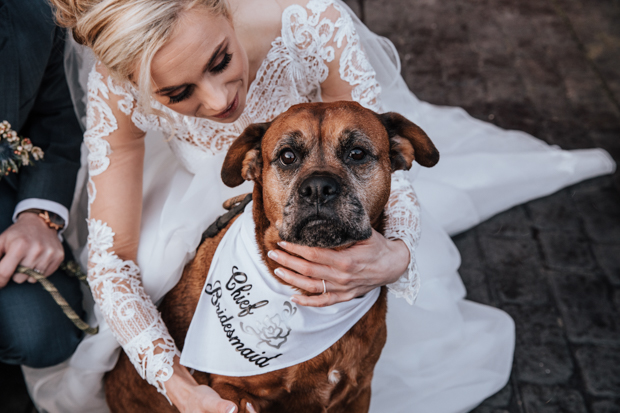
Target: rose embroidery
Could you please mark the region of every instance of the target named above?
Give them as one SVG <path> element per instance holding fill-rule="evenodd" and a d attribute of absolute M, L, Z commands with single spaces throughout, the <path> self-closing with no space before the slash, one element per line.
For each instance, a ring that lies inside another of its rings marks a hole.
<path fill-rule="evenodd" d="M 287 325 L 286 321 L 296 313 L 297 309 L 288 302 L 284 302 L 285 308 L 281 314 L 276 314 L 270 317 L 266 316 L 262 323 L 257 323 L 256 327 L 245 325 L 240 323 L 241 329 L 246 333 L 254 335 L 260 339 L 256 346 L 259 346 L 264 343 L 271 347 L 278 349 L 286 342 L 291 332 L 291 328 Z"/>

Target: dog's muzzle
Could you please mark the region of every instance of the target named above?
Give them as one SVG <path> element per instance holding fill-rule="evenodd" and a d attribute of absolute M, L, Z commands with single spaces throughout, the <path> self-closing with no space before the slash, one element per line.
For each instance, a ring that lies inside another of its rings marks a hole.
<path fill-rule="evenodd" d="M 303 245 L 330 248 L 336 247 L 369 238 L 372 234 L 368 217 L 362 204 L 354 193 L 345 188 L 340 178 L 334 175 L 322 173 L 315 173 L 303 179 L 288 201 L 284 211 L 284 225 L 279 235 L 285 240 Z"/>

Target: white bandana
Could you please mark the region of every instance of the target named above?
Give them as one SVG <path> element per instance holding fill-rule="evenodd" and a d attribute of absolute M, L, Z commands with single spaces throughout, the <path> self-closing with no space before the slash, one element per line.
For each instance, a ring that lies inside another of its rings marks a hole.
<path fill-rule="evenodd" d="M 298 291 L 278 282 L 262 261 L 255 238 L 251 202 L 224 236 L 215 253 L 203 291 L 186 337 L 180 364 L 200 371 L 230 376 L 248 376 L 270 372 L 304 362 L 322 353 L 339 339 L 372 307 L 379 295 L 380 289 L 376 288 L 363 297 L 321 308 L 298 306 L 291 302 L 290 297 Z"/>

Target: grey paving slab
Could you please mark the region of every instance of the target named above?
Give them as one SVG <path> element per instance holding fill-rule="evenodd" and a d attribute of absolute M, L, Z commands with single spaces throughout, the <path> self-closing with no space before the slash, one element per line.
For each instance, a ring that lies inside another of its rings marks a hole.
<path fill-rule="evenodd" d="M 580 368 L 587 392 L 594 396 L 605 397 L 620 398 L 620 348 L 616 346 L 580 346 L 575 353 L 577 362 Z"/>
<path fill-rule="evenodd" d="M 536 241 L 532 238 L 525 238 L 521 237 L 517 238 L 486 235 L 482 234 L 479 236 L 481 248 L 483 258 L 488 268 L 507 269 L 515 269 L 531 267 L 539 267 L 542 261 Z"/>
<path fill-rule="evenodd" d="M 536 229 L 546 231 L 561 231 L 580 232 L 583 226 L 581 218 L 572 198 L 570 189 L 564 189 L 550 196 L 529 202 L 525 207 Z"/>
<path fill-rule="evenodd" d="M 593 241 L 604 244 L 618 244 L 620 241 L 620 207 L 620 193 L 611 185 L 606 185 L 600 188 L 592 187 L 576 187 L 575 192 L 574 199 L 584 221 L 586 232 Z"/>
<path fill-rule="evenodd" d="M 588 411 L 582 394 L 574 389 L 557 386 L 549 387 L 524 385 L 520 388 L 523 395 L 523 401 L 526 413 L 587 413 Z"/>
<path fill-rule="evenodd" d="M 610 289 L 607 281 L 604 277 L 597 274 L 573 274 L 554 271 L 551 275 L 553 290 L 566 327 L 566 331 L 570 341 L 578 343 L 618 344 L 620 348 L 620 314 L 608 293 Z"/>
<path fill-rule="evenodd" d="M 583 45 L 586 55 L 595 65 L 609 86 L 616 99 L 620 96 L 620 76 L 617 65 L 620 52 L 620 27 L 617 23 L 620 19 L 620 4 L 616 1 L 608 1 L 598 2 L 596 7 L 592 7 L 589 2 L 582 0 L 557 0 L 558 4 L 569 19 L 575 31 L 576 36 Z"/>
<path fill-rule="evenodd" d="M 584 234 L 565 231 L 540 231 L 538 235 L 538 240 L 540 244 L 545 264 L 548 268 L 556 270 L 573 271 L 590 271 L 596 269 L 596 262 L 590 247 L 590 241 Z"/>
<path fill-rule="evenodd" d="M 615 245 L 604 245 L 594 244 L 592 248 L 598 264 L 612 285 L 616 288 L 620 288 L 620 240 L 619 243 Z"/>
<path fill-rule="evenodd" d="M 563 333 L 561 317 L 558 311 L 552 306 L 509 305 L 502 307 L 514 318 L 516 329 L 515 368 L 513 373 L 519 381 L 533 384 L 548 385 L 567 383 L 573 374 L 574 368 L 571 352 Z"/>
<path fill-rule="evenodd" d="M 605 400 L 597 401 L 592 404 L 592 413 L 620 413 L 620 399 L 618 400 Z"/>
<path fill-rule="evenodd" d="M 532 238 L 532 222 L 524 206 L 517 206 L 501 214 L 499 214 L 478 225 L 477 230 L 480 234 L 509 238 L 514 237 L 523 237 Z"/>
<path fill-rule="evenodd" d="M 517 238 L 497 236 L 488 236 L 480 234 L 480 241 L 485 267 L 484 271 L 493 297 L 498 299 L 502 303 L 543 304 L 548 303 L 550 298 L 547 280 L 542 271 L 542 266 L 536 242 L 531 238 L 521 237 Z M 471 291 L 469 298 L 473 297 L 477 294 Z"/>

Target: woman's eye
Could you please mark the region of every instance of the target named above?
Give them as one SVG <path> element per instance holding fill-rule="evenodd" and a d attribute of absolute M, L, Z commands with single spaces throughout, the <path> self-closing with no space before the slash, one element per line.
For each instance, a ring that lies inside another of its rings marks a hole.
<path fill-rule="evenodd" d="M 232 53 L 225 53 L 223 58 L 221 62 L 217 65 L 211 69 L 211 72 L 217 74 L 223 72 L 229 64 L 232 58 Z"/>
<path fill-rule="evenodd" d="M 280 155 L 280 161 L 285 165 L 289 165 L 295 162 L 297 158 L 296 157 L 295 153 L 291 150 L 284 150 Z"/>
<path fill-rule="evenodd" d="M 362 149 L 358 148 L 353 148 L 349 153 L 349 157 L 355 161 L 360 161 L 364 159 L 366 155 L 366 154 Z"/>
<path fill-rule="evenodd" d="M 173 104 L 178 103 L 190 97 L 193 90 L 193 87 L 189 86 L 186 86 L 180 93 L 176 95 L 168 96 L 169 100 L 169 104 Z"/>

